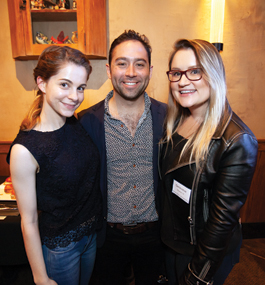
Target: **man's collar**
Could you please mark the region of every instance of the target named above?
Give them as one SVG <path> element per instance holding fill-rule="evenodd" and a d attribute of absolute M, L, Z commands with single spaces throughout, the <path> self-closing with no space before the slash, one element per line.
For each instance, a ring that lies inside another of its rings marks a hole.
<path fill-rule="evenodd" d="M 113 96 L 113 91 L 114 90 L 110 91 L 107 95 L 105 99 L 104 105 L 105 113 L 110 114 L 109 109 L 109 102 L 110 100 Z M 150 109 L 151 103 L 151 101 L 147 93 L 145 91 L 144 96 L 145 108 L 144 112 L 146 112 Z"/>

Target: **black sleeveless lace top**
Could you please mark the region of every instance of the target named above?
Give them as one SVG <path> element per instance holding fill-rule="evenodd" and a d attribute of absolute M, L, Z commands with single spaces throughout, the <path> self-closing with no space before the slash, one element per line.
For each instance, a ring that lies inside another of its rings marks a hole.
<path fill-rule="evenodd" d="M 67 118 L 65 125 L 59 129 L 51 132 L 41 132 L 33 130 L 29 131 L 20 131 L 10 148 L 15 144 L 20 144 L 26 147 L 31 153 L 39 164 L 39 170 L 36 176 L 37 205 L 39 213 L 39 224 L 42 243 L 51 248 L 67 246 L 70 242 L 80 240 L 83 236 L 91 234 L 97 226 L 101 213 L 101 196 L 99 186 L 99 154 L 97 148 L 94 144 L 89 136 L 75 117 Z"/>

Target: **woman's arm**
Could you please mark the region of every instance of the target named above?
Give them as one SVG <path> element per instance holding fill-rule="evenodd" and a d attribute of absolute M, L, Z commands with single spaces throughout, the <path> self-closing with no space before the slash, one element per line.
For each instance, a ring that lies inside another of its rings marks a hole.
<path fill-rule="evenodd" d="M 37 200 L 36 199 L 36 172 L 38 168 L 38 164 L 32 155 L 23 145 L 16 144 L 12 147 L 10 161 L 10 168 L 12 180 L 16 195 L 19 210 L 21 217 L 21 225 L 24 242 L 27 255 L 32 271 L 35 283 L 39 285 L 45 284 L 46 285 L 55 285 L 57 283 L 49 278 L 46 271 L 43 255 L 38 225 Z"/>

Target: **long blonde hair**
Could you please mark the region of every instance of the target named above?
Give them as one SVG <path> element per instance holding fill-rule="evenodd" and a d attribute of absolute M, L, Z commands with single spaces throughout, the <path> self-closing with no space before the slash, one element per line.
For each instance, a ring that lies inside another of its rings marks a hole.
<path fill-rule="evenodd" d="M 189 150 L 190 154 L 190 161 L 195 158 L 196 166 L 199 169 L 200 164 L 206 157 L 211 139 L 222 117 L 224 111 L 227 91 L 224 65 L 221 57 L 216 48 L 209 42 L 202 40 L 194 40 L 180 39 L 174 45 L 174 49 L 169 58 L 169 70 L 171 70 L 172 61 L 175 55 L 179 50 L 186 49 L 191 49 L 194 53 L 198 64 L 202 69 L 204 78 L 208 83 L 210 87 L 210 96 L 206 113 L 203 121 L 195 133 L 189 137 L 180 155 L 180 160 Z M 170 88 L 168 103 L 168 112 L 166 122 L 166 135 L 165 140 L 168 144 L 172 139 L 173 135 L 176 131 L 178 125 L 179 127 L 190 114 L 189 109 L 187 108 L 183 108 L 175 99 Z"/>
<path fill-rule="evenodd" d="M 87 81 L 92 70 L 88 57 L 80 51 L 66 46 L 62 47 L 58 46 L 50 46 L 43 51 L 38 60 L 37 66 L 34 70 L 34 79 L 37 84 L 37 78 L 40 77 L 47 82 L 52 76 L 56 75 L 59 71 L 65 64 L 65 63 L 70 62 L 85 68 L 87 72 Z M 28 112 L 21 124 L 20 129 L 27 131 L 33 129 L 39 122 L 43 104 L 43 92 L 38 88 L 37 95 Z"/>

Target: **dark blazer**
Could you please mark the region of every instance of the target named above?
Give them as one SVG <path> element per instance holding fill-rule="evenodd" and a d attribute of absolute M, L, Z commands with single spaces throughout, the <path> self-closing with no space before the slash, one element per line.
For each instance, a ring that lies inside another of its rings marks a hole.
<path fill-rule="evenodd" d="M 103 225 L 101 229 L 98 234 L 98 247 L 102 246 L 105 240 L 106 233 L 107 215 L 107 175 L 106 152 L 105 136 L 104 125 L 104 99 L 102 101 L 91 107 L 85 110 L 81 111 L 78 115 L 79 120 L 90 136 L 99 149 L 100 155 L 100 161 L 101 165 L 100 174 L 100 186 L 102 194 L 103 202 Z M 158 144 L 160 140 L 163 135 L 164 130 L 163 126 L 166 113 L 167 109 L 167 105 L 156 100 L 150 97 L 151 103 L 151 109 L 153 128 L 153 168 L 154 186 L 154 190 L 156 207 L 159 214 L 160 208 L 159 204 L 160 200 L 158 190 L 159 177 L 158 172 Z"/>

